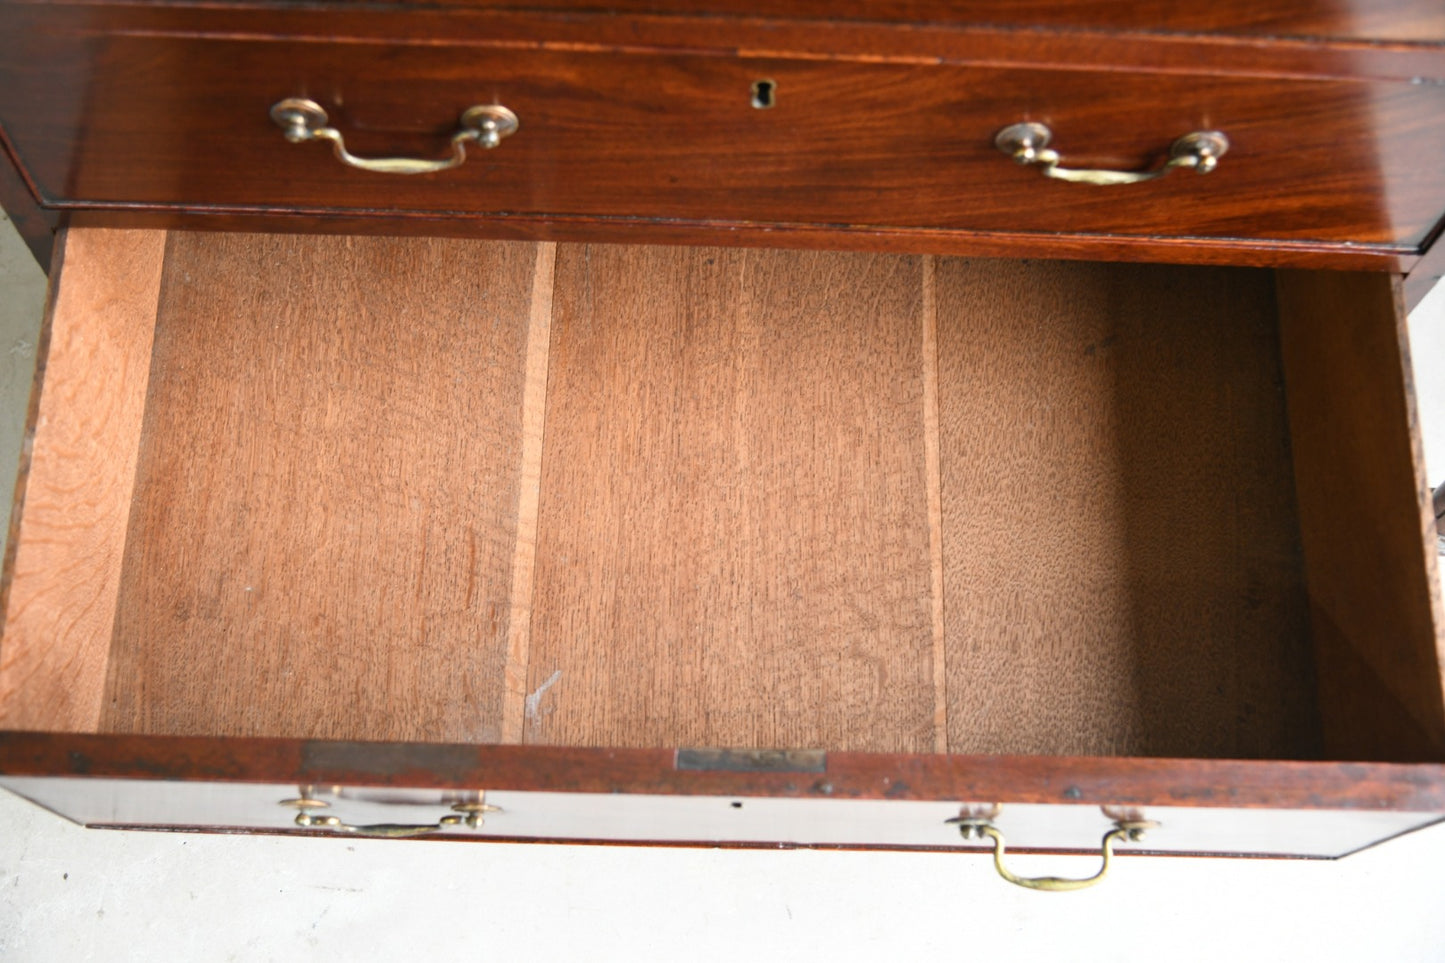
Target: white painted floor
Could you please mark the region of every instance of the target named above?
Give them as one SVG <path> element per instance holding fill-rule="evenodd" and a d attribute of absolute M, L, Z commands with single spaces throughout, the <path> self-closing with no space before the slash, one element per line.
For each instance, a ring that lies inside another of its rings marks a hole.
<path fill-rule="evenodd" d="M 1339 862 L 1123 858 L 1100 888 L 1069 894 L 1028 893 L 997 880 L 986 858 L 931 854 L 732 851 L 213 836 L 83 830 L 0 791 L 0 961 L 166 961 L 339 959 L 572 961 L 853 960 L 968 959 L 1445 961 L 1445 826 L 1438 826 Z M 12 477 L 45 282 L 8 224 L 0 225 L 0 477 Z M 1445 479 L 1445 291 L 1437 291 L 1411 321 L 1432 484 Z M 1091 861 L 1064 857 L 1020 857 L 1021 872 L 1091 872 Z"/>

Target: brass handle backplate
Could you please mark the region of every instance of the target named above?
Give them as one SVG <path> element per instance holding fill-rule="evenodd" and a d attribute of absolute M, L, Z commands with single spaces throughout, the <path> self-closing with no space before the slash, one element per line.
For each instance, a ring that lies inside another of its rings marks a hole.
<path fill-rule="evenodd" d="M 368 171 L 397 174 L 425 174 L 459 167 L 466 159 L 466 145 L 474 143 L 485 149 L 492 149 L 519 128 L 518 117 L 510 110 L 498 104 L 471 106 L 460 115 L 459 128 L 451 137 L 452 156 L 434 160 L 407 158 L 361 158 L 347 151 L 342 133 L 328 125 L 328 114 L 314 101 L 298 98 L 287 98 L 273 105 L 269 114 L 289 142 L 298 143 L 314 140 L 329 141 L 337 158 L 347 165 Z"/>
<path fill-rule="evenodd" d="M 329 802 L 315 797 L 311 787 L 303 786 L 299 797 L 280 801 L 282 806 L 299 810 L 294 821 L 298 827 L 313 829 L 326 829 L 341 833 L 373 838 L 406 838 L 435 833 L 447 827 L 462 826 L 473 829 L 482 828 L 486 813 L 501 812 L 499 807 L 485 803 L 485 793 L 479 793 L 477 799 L 456 803 L 451 807 L 452 812 L 431 824 L 393 824 L 389 823 L 356 825 L 348 823 L 336 816 L 319 814 L 318 810 L 329 808 Z"/>
<path fill-rule="evenodd" d="M 1081 878 L 1043 877 L 1021 877 L 1009 870 L 1003 861 L 1006 846 L 1003 834 L 989 821 L 989 817 L 964 816 L 947 821 L 957 825 L 964 839 L 989 837 L 993 843 L 993 861 L 997 873 L 1008 882 L 1029 889 L 1054 892 L 1080 890 L 1094 885 L 1103 879 L 1110 868 L 1114 845 L 1120 842 L 1137 842 L 1143 838 L 1146 830 L 1158 824 L 1141 820 L 1118 820 L 1112 829 L 1103 836 L 1101 843 L 1102 863 L 1098 871 L 1091 876 Z"/>
<path fill-rule="evenodd" d="M 1037 166 L 1046 177 L 1071 182 L 1104 186 L 1137 183 L 1160 178 L 1179 168 L 1191 168 L 1198 174 L 1208 174 L 1217 168 L 1220 158 L 1228 151 L 1230 144 L 1225 134 L 1218 131 L 1197 131 L 1178 138 L 1171 146 L 1169 160 L 1158 168 L 1145 171 L 1125 171 L 1101 169 L 1079 169 L 1063 167 L 1061 155 L 1048 147 L 1052 139 L 1052 131 L 1043 123 L 1023 122 L 1011 125 L 998 132 L 995 138 L 995 146 L 1020 164 Z"/>

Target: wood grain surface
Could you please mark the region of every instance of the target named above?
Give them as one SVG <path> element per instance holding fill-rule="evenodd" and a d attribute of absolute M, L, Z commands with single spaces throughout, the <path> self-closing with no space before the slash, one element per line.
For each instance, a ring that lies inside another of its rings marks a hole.
<path fill-rule="evenodd" d="M 825 773 L 803 778 L 792 772 L 679 770 L 674 749 L 645 749 L 334 742 L 288 739 L 176 737 L 0 732 L 0 771 L 8 775 L 48 775 L 155 780 L 195 780 L 565 792 L 638 793 L 778 797 L 1067 803 L 1083 806 L 1117 805 L 1432 811 L 1445 812 L 1445 765 L 1043 756 L 828 753 Z"/>
<path fill-rule="evenodd" d="M 23 164 L 51 203 L 383 212 L 512 217 L 643 218 L 674 222 L 1004 232 L 1370 246 L 1389 254 L 1412 255 L 1445 214 L 1445 178 L 1419 159 L 1445 154 L 1445 89 L 1435 84 L 1282 79 L 1267 62 L 1248 75 L 1212 76 L 1158 64 L 1121 69 L 1061 69 L 1068 57 L 1016 69 L 985 60 L 969 67 L 924 56 L 905 61 L 831 60 L 764 47 L 746 57 L 631 45 L 515 39 L 497 45 L 364 39 L 338 43 L 332 31 L 288 33 L 292 39 L 235 39 L 236 23 L 200 28 L 182 17 L 157 34 L 139 24 L 176 11 L 127 9 L 112 36 L 94 32 L 78 7 L 5 5 L 4 16 L 39 18 L 39 28 L 17 22 L 14 41 L 0 41 L 0 116 Z M 443 151 L 459 112 L 473 103 L 504 102 L 523 118 L 518 134 L 455 171 L 401 179 L 343 168 L 322 144 L 288 145 L 266 115 L 272 102 L 301 94 L 319 100 L 357 153 L 434 155 Z M 1174 138 L 1197 129 L 1222 128 L 1234 145 L 1216 173 L 1108 189 L 1050 181 L 1011 163 L 992 146 L 996 131 L 1024 118 L 1048 122 L 1070 164 L 1138 169 L 1160 164 Z M 759 76 L 776 80 L 777 106 L 754 110 L 748 92 Z M 287 10 L 272 30 L 304 12 Z"/>
<path fill-rule="evenodd" d="M 2 130 L 0 130 L 0 205 L 43 270 L 49 272 L 54 248 L 58 213 L 42 209 L 37 197 L 21 173 L 21 168 Z"/>
<path fill-rule="evenodd" d="M 1310 758 L 1319 752 L 1304 593 L 1269 275 L 1263 272 L 950 260 L 939 262 L 938 281 L 943 524 L 949 663 L 949 750 L 975 752 Z"/>
<path fill-rule="evenodd" d="M 1405 41 L 1445 41 L 1445 11 L 1428 0 L 1244 0 L 1193 4 L 1156 0 L 1123 4 L 1106 0 L 1014 0 L 1005 6 L 981 0 L 854 0 L 793 0 L 768 5 L 769 13 L 785 18 L 861 21 L 899 21 L 911 24 L 944 23 L 1000 25 L 1025 29 L 1056 28 L 1087 30 L 1310 38 L 1341 38 Z M 629 14 L 711 14 L 756 17 L 761 6 L 754 0 L 528 0 L 529 8 L 604 11 Z M 485 7 L 479 0 L 438 0 L 439 4 L 467 8 Z"/>
<path fill-rule="evenodd" d="M 942 509 L 938 346 L 937 259 L 931 256 L 922 258 L 922 352 L 924 400 L 924 445 L 927 494 L 930 561 L 934 702 L 934 749 L 938 752 L 948 752 L 948 700 L 947 680 L 948 646 L 944 581 L 943 513 Z"/>
<path fill-rule="evenodd" d="M 51 327 L 86 337 L 93 323 L 131 338 L 84 351 L 57 340 L 37 429 L 32 491 L 66 493 L 24 508 L 0 676 L 13 725 L 143 732 L 627 746 L 719 745 L 844 750 L 1314 758 L 1321 750 L 1307 623 L 1313 601 L 1327 729 L 1347 720 L 1380 758 L 1435 758 L 1428 671 L 1437 659 L 1438 587 L 1422 534 L 1434 521 L 1428 496 L 1411 488 L 1410 414 L 1389 287 L 1358 277 L 1315 298 L 1359 322 L 1305 320 L 1319 305 L 1293 306 L 1291 395 L 1302 497 L 1357 505 L 1342 526 L 1313 509 L 1305 537 L 1333 547 L 1306 595 L 1269 273 L 1249 271 L 761 251 L 175 233 L 148 295 L 125 265 L 159 257 L 159 235 L 76 231 L 82 267 L 67 270 Z M 73 567 L 40 563 L 41 528 L 59 516 Z M 75 490 L 112 506 L 76 528 Z M 1361 524 L 1396 533 L 1360 554 Z M 1334 657 L 1323 626 L 1340 625 L 1351 649 Z M 60 620 L 78 642 L 38 646 Z M 1417 574 L 1370 582 L 1349 566 Z M 95 421 L 118 403 L 125 425 Z M 90 529 L 111 539 L 93 552 Z"/>
<path fill-rule="evenodd" d="M 1260 240 L 1106 236 L 1053 232 L 985 231 L 805 224 L 749 223 L 711 218 L 703 221 L 672 221 L 631 217 L 613 218 L 502 214 L 467 219 L 435 213 L 330 212 L 315 208 L 246 210 L 208 206 L 187 208 L 133 204 L 59 205 L 54 207 L 65 223 L 76 226 L 336 235 L 415 236 L 505 240 L 747 247 L 1147 263 L 1166 263 L 1408 272 L 1422 260 L 1414 251 L 1330 242 L 1273 242 Z"/>
<path fill-rule="evenodd" d="M 537 251 L 533 245 L 177 234 L 169 242 L 119 609 L 102 727 L 111 732 L 337 735 L 398 739 L 495 741 L 501 733 L 523 438 L 522 403 Z"/>
<path fill-rule="evenodd" d="M 629 746 L 703 745 L 923 751 L 935 747 L 930 556 L 925 473 L 921 263 L 917 258 L 635 247 L 565 246 L 559 252 L 533 622 L 527 740 L 538 743 Z"/>
<path fill-rule="evenodd" d="M 945 16 L 904 23 L 831 17 L 793 19 L 776 7 L 744 17 L 676 14 L 618 16 L 619 10 L 551 10 L 512 6 L 396 3 L 346 7 L 296 3 L 235 3 L 220 7 L 196 3 L 123 4 L 80 0 L 62 5 L 6 0 L 0 11 L 8 23 L 40 23 L 27 40 L 40 42 L 45 34 L 75 31 L 96 38 L 109 34 L 322 39 L 340 44 L 374 41 L 438 45 L 451 43 L 504 50 L 600 50 L 627 52 L 693 52 L 714 57 L 756 59 L 771 56 L 864 63 L 967 64 L 1053 70 L 1061 66 L 1128 72 L 1153 71 L 1194 76 L 1316 79 L 1351 78 L 1402 82 L 1439 80 L 1445 73 L 1445 45 L 1438 41 L 1362 43 L 1346 38 L 1267 38 L 1213 34 L 1027 27 L 1005 22 L 957 23 Z"/>
<path fill-rule="evenodd" d="M 1399 281 L 1388 276 L 1283 271 L 1279 276 L 1280 325 L 1305 558 L 1309 577 L 1310 614 L 1317 651 L 1326 749 L 1340 758 L 1445 760 L 1445 608 L 1442 604 L 1433 504 L 1426 476 L 1417 422 L 1407 333 Z"/>
<path fill-rule="evenodd" d="M 1413 312 L 1428 294 L 1445 276 L 1445 223 L 1431 240 L 1422 257 L 1411 267 L 1407 269 L 1403 286 L 1403 305 L 1406 312 Z"/>
<path fill-rule="evenodd" d="M 75 230 L 62 241 L 68 283 L 53 288 L 37 361 L 36 384 L 42 386 L 22 458 L 22 493 L 16 498 L 0 651 L 0 728 L 92 731 L 100 720 L 106 667 L 128 533 L 140 433 L 146 401 L 152 338 L 166 234 L 141 231 Z"/>
<path fill-rule="evenodd" d="M 535 564 L 550 351 L 552 305 L 555 282 L 556 244 L 544 243 L 536 245 L 536 264 L 533 272 L 524 392 L 522 400 L 522 441 L 515 545 L 513 553 L 510 615 L 500 742 L 519 743 L 524 738 L 528 667 L 530 662 L 531 617 L 535 571 Z"/>

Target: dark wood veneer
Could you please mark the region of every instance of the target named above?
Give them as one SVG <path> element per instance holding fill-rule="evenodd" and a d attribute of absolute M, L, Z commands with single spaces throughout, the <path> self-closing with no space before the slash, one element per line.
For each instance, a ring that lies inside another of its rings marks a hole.
<path fill-rule="evenodd" d="M 422 745 L 393 743 L 327 743 L 289 739 L 176 737 L 0 732 L 0 772 L 13 776 L 64 775 L 142 779 L 304 783 L 536 791 L 979 801 L 1112 805 L 1445 811 L 1445 765 L 1148 759 L 1107 757 L 991 756 L 829 753 L 824 774 L 678 770 L 672 749 L 597 749 L 527 746 Z"/>
<path fill-rule="evenodd" d="M 1403 290 L 1404 303 L 1406 311 L 1413 311 L 1434 286 L 1445 276 L 1445 243 L 1441 243 L 1441 239 L 1445 237 L 1445 221 L 1437 227 L 1433 236 L 1423 247 L 1425 253 L 1414 266 L 1407 269 Z"/>
<path fill-rule="evenodd" d="M 1428 0 L 1357 0 L 1342 3 L 1317 0 L 1237 0 L 1199 4 L 1183 4 L 1166 0 L 1122 4 L 1105 0 L 1059 3 L 1054 0 L 1015 0 L 1005 6 L 983 0 L 849 0 L 794 0 L 788 4 L 790 16 L 809 19 L 1017 25 L 1031 28 L 1104 29 L 1148 33 L 1194 33 L 1273 37 L 1277 36 L 1431 42 L 1445 41 L 1445 11 Z M 508 4 L 480 0 L 434 0 L 438 5 L 467 8 L 579 9 L 633 14 L 666 13 L 747 16 L 755 14 L 758 4 L 744 0 L 516 0 Z"/>
<path fill-rule="evenodd" d="M 28 246 L 38 263 L 44 268 L 48 268 L 54 244 L 54 236 L 59 215 L 55 210 L 43 208 L 20 173 L 20 168 L 1 129 L 0 131 L 0 205 Z"/>
<path fill-rule="evenodd" d="M 837 227 L 792 223 L 752 223 L 710 219 L 691 221 L 654 218 L 614 218 L 519 215 L 476 217 L 455 214 L 262 209 L 253 211 L 230 208 L 167 209 L 141 205 L 59 206 L 54 208 L 67 226 L 325 234 L 463 237 L 496 239 L 800 248 L 993 257 L 1013 257 L 1130 262 L 1229 265 L 1255 267 L 1301 267 L 1405 273 L 1421 259 L 1408 249 L 1300 242 L 1271 242 L 1242 238 L 1220 239 L 896 228 Z"/>
<path fill-rule="evenodd" d="M 1253 264 L 1260 244 L 1317 245 L 1399 270 L 1433 232 L 1445 206 L 1445 179 L 1417 160 L 1445 153 L 1445 89 L 1431 84 L 1362 82 L 1352 61 L 1303 72 L 1279 65 L 1313 45 L 1249 50 L 1254 61 L 1223 70 L 1200 51 L 1152 41 L 1133 53 L 1070 35 L 959 34 L 957 51 L 926 49 L 949 31 L 843 24 L 847 37 L 775 23 L 446 11 L 330 10 L 39 5 L 0 4 L 7 27 L 0 54 L 8 94 L 0 112 L 17 154 L 51 206 L 356 212 L 595 222 L 592 238 L 608 237 L 618 218 L 764 232 L 931 234 L 912 249 L 959 250 L 975 235 L 1100 235 L 1105 249 L 1123 244 L 1242 247 Z M 271 103 L 291 94 L 318 98 L 358 154 L 438 154 L 460 108 L 479 101 L 504 101 L 522 116 L 520 133 L 456 171 L 401 179 L 344 169 L 322 144 L 287 145 L 265 114 Z M 1072 164 L 1136 168 L 1157 164 L 1172 138 L 1201 127 L 1225 128 L 1235 143 L 1217 173 L 1109 189 L 1053 182 L 1009 163 L 991 144 L 994 131 L 1022 117 L 1050 122 L 1059 149 Z M 747 94 L 757 75 L 777 81 L 777 107 L 754 111 Z M 1445 71 L 1413 63 L 1384 75 L 1431 76 Z M 1323 263 L 1289 249 L 1271 263 Z M 1011 38 L 1017 50 L 982 43 Z"/>
<path fill-rule="evenodd" d="M 868 6 L 797 0 L 768 20 L 742 0 L 529 0 L 510 5 L 444 0 L 431 4 L 0 2 L 0 143 L 14 169 L 0 174 L 0 199 L 42 260 L 54 224 L 831 248 L 888 252 L 1313 267 L 1410 273 L 1386 298 L 1362 280 L 1356 308 L 1325 284 L 1309 295 L 1339 345 L 1349 346 L 1348 319 L 1376 317 L 1364 399 L 1380 402 L 1387 415 L 1330 420 L 1337 375 L 1348 381 L 1350 355 L 1333 367 L 1304 356 L 1310 390 L 1290 389 L 1335 433 L 1295 450 L 1311 512 L 1312 567 L 1354 604 L 1358 568 L 1390 569 L 1331 541 L 1355 530 L 1331 521 L 1331 483 L 1314 472 L 1339 446 L 1364 446 L 1363 470 L 1382 462 L 1393 487 L 1346 486 L 1361 517 L 1390 522 L 1392 562 L 1425 579 L 1375 627 L 1335 626 L 1314 603 L 1327 755 L 1432 762 L 1389 763 L 1023 755 L 829 753 L 824 773 L 682 771 L 672 750 L 497 745 L 483 732 L 474 745 L 158 735 L 0 731 L 0 774 L 589 792 L 1259 808 L 1445 811 L 1438 678 L 1430 674 L 1441 608 L 1429 565 L 1414 573 L 1411 490 L 1393 482 L 1413 464 L 1396 436 L 1410 440 L 1408 387 L 1377 375 L 1398 359 L 1381 321 L 1441 274 L 1445 176 L 1429 159 L 1445 156 L 1445 15 L 1432 0 L 1345 5 L 1299 0 L 1195 6 L 1023 2 L 1000 24 L 996 7 L 942 0 L 888 0 Z M 293 94 L 319 99 L 359 154 L 438 154 L 461 107 L 498 100 L 522 114 L 521 133 L 455 172 L 400 179 L 342 169 L 322 144 L 287 145 L 265 114 L 271 102 Z M 1140 167 L 1158 163 L 1171 138 L 1202 126 L 1226 128 L 1235 144 L 1217 173 L 1111 190 L 1048 182 L 993 150 L 993 131 L 1024 118 L 1049 122 L 1070 165 Z M 778 83 L 778 107 L 753 111 L 747 91 L 760 75 Z M 1294 310 L 1297 343 L 1318 319 Z M 1360 596 L 1358 625 L 1369 623 L 1374 596 Z M 364 728 L 363 738 L 418 739 Z"/>
<path fill-rule="evenodd" d="M 1445 77 L 1445 43 L 1362 42 L 1348 39 L 1235 36 L 1219 32 L 1149 33 L 1110 25 L 1097 29 L 1031 26 L 1025 23 L 952 22 L 947 18 L 853 20 L 794 3 L 761 14 L 719 16 L 703 11 L 659 15 L 615 9 L 577 8 L 565 0 L 513 7 L 452 3 L 422 6 L 404 2 L 388 4 L 235 2 L 224 4 L 157 2 L 142 4 L 102 2 L 59 3 L 52 0 L 2 0 L 13 16 L 25 16 L 27 8 L 44 8 L 49 21 L 79 24 L 92 33 L 119 31 L 140 35 L 175 32 L 235 37 L 276 37 L 462 44 L 532 50 L 690 51 L 724 57 L 796 56 L 817 60 L 926 64 L 945 63 L 1029 67 L 1067 66 L 1217 75 L 1413 80 Z"/>
<path fill-rule="evenodd" d="M 1445 758 L 1445 699 L 1440 668 L 1441 602 L 1435 548 L 1427 530 L 1433 520 L 1416 421 L 1408 337 L 1398 281 L 1387 276 L 1336 272 L 1279 272 L 1277 294 L 1284 379 L 1289 393 L 1290 435 L 1322 702 L 1334 710 L 1324 714 L 1326 752 L 1333 758 Z"/>

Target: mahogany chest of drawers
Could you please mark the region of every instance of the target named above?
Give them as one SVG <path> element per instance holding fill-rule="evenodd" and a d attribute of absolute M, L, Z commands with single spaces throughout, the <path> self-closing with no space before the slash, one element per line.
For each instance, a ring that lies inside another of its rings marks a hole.
<path fill-rule="evenodd" d="M 1103 4 L 984 6 L 965 3 L 793 4 L 766 16 L 732 0 L 522 4 L 37 3 L 0 2 L 0 106 L 6 210 L 51 264 L 52 292 L 0 604 L 0 784 L 84 823 L 398 835 L 977 849 L 981 846 L 1142 851 L 1337 856 L 1440 819 L 1445 807 L 1444 607 L 1417 430 L 1403 314 L 1440 272 L 1445 150 L 1445 14 L 1427 3 L 1222 5 L 1129 19 Z"/>

